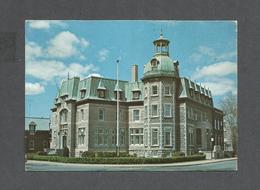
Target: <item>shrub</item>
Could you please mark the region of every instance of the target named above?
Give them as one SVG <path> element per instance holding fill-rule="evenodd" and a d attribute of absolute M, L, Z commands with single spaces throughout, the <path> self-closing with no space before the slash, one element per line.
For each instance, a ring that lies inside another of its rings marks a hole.
<path fill-rule="evenodd" d="M 174 152 L 173 155 L 173 157 L 180 157 L 185 156 L 185 153 L 181 152 Z"/>
<path fill-rule="evenodd" d="M 42 151 L 38 151 L 37 154 L 38 155 L 47 155 L 47 152 Z"/>
<path fill-rule="evenodd" d="M 73 163 L 94 164 L 151 164 L 168 163 L 183 162 L 188 161 L 203 160 L 205 159 L 205 155 L 194 155 L 185 157 L 181 156 L 182 157 L 166 158 L 147 158 L 127 157 L 88 157 L 82 158 L 66 157 L 52 156 L 32 155 L 28 155 L 28 160 L 32 160 L 49 161 L 54 162 Z"/>
<path fill-rule="evenodd" d="M 81 156 L 84 157 L 95 157 L 95 152 L 85 151 L 84 151 Z"/>

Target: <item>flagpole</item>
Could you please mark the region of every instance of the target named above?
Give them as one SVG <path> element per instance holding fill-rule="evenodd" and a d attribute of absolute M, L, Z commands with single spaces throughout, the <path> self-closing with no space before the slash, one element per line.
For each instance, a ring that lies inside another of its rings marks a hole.
<path fill-rule="evenodd" d="M 119 156 L 119 78 L 118 80 L 119 76 L 119 72 L 118 68 L 119 60 L 115 61 L 117 62 L 117 90 L 116 88 L 117 92 L 117 135 L 116 148 L 117 156 Z"/>

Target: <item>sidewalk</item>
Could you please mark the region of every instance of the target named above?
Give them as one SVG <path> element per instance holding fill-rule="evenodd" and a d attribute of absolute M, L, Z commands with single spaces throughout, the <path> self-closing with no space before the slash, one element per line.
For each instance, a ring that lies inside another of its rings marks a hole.
<path fill-rule="evenodd" d="M 53 162 L 43 161 L 29 160 L 25 163 L 36 163 L 49 164 L 58 165 L 62 165 L 69 166 L 67 165 L 76 166 L 87 166 L 104 167 L 108 166 L 121 167 L 136 167 L 145 166 L 149 167 L 160 166 L 185 166 L 196 165 L 200 165 L 214 163 L 222 162 L 226 161 L 237 160 L 237 158 L 226 158 L 224 159 L 203 160 L 197 161 L 184 162 L 174 163 L 156 164 L 118 164 L 85 164 L 71 163 L 67 163 Z"/>

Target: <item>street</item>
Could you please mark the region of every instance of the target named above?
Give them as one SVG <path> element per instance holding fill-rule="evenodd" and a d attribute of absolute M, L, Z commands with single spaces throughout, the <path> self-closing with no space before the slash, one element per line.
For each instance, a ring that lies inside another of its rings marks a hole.
<path fill-rule="evenodd" d="M 207 161 L 193 162 L 193 165 L 190 161 L 188 164 L 186 163 L 160 164 L 156 165 L 102 165 L 92 164 L 94 165 L 88 164 L 72 164 L 58 163 L 50 162 L 28 161 L 25 165 L 25 170 L 28 171 L 237 171 L 237 159 L 227 159 L 225 160 Z"/>

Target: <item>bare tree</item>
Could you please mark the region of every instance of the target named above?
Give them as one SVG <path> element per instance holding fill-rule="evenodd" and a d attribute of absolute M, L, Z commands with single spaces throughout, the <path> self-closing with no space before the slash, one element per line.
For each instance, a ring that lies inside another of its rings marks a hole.
<path fill-rule="evenodd" d="M 228 93 L 221 101 L 221 108 L 224 113 L 224 122 L 226 126 L 231 128 L 232 141 L 233 149 L 235 156 L 237 153 L 237 140 L 238 136 L 237 123 L 237 96 L 231 93 Z"/>

